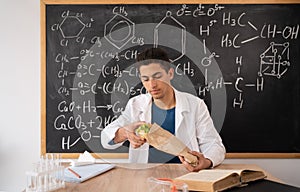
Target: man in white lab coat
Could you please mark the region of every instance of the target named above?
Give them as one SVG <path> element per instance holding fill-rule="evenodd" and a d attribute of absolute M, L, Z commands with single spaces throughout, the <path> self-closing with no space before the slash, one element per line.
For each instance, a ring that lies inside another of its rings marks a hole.
<path fill-rule="evenodd" d="M 143 163 L 151 162 L 156 163 L 181 163 L 190 171 L 196 171 L 218 165 L 224 160 L 225 154 L 225 148 L 219 135 L 215 128 L 205 103 L 199 98 L 191 94 L 178 91 L 171 86 L 171 81 L 174 76 L 174 70 L 169 62 L 169 58 L 164 50 L 157 48 L 150 48 L 138 55 L 137 67 L 140 73 L 140 78 L 144 87 L 146 88 L 148 94 L 142 94 L 134 97 L 129 100 L 125 109 L 121 115 L 104 129 L 101 134 L 101 142 L 104 148 L 113 149 L 120 147 L 127 139 L 130 143 L 129 154 L 129 158 L 132 162 Z M 190 153 L 196 156 L 198 160 L 197 165 L 191 165 L 185 161 L 184 157 L 175 157 L 157 150 L 146 143 L 144 139 L 135 134 L 135 129 L 145 123 L 156 123 L 173 134 L 192 150 Z"/>

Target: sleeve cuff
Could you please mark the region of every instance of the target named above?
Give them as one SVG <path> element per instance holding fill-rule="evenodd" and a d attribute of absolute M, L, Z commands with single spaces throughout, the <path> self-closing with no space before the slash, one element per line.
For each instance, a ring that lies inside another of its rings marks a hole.
<path fill-rule="evenodd" d="M 115 145 L 116 143 L 115 144 L 114 139 L 111 140 L 107 143 L 110 145 Z"/>

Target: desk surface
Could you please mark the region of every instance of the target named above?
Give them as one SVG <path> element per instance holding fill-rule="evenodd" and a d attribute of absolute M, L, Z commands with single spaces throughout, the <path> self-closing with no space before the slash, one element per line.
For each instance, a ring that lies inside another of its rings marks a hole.
<path fill-rule="evenodd" d="M 66 188 L 56 191 L 59 192 L 92 192 L 96 191 L 111 192 L 142 192 L 147 191 L 147 178 L 151 177 L 160 178 L 164 177 L 167 178 L 174 178 L 183 175 L 189 172 L 180 164 L 117 164 L 115 168 L 109 171 L 91 179 L 79 184 L 75 183 L 66 183 Z M 243 164 L 222 164 L 215 169 L 240 169 L 244 168 L 253 169 L 264 170 L 259 167 L 255 165 Z M 279 180 L 266 172 L 267 176 L 267 179 L 274 181 L 280 182 Z"/>

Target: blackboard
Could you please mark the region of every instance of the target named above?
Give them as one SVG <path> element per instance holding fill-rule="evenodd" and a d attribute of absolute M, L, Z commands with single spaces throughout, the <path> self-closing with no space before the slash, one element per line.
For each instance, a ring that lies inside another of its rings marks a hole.
<path fill-rule="evenodd" d="M 192 93 L 203 99 L 207 104 L 216 127 L 222 138 L 229 157 L 241 157 L 245 155 L 251 157 L 284 157 L 299 157 L 300 147 L 300 29 L 300 4 L 186 4 L 182 3 L 170 4 L 110 4 L 58 3 L 49 1 L 41 5 L 42 41 L 42 153 L 62 153 L 68 155 L 81 153 L 86 150 L 97 154 L 122 156 L 128 152 L 128 147 L 124 146 L 116 150 L 105 150 L 100 143 L 100 134 L 106 125 L 118 117 L 124 108 L 129 98 L 146 92 L 140 83 L 137 71 L 134 65 L 137 54 L 147 47 L 163 47 L 170 55 L 176 72 L 173 84 L 176 89 Z"/>

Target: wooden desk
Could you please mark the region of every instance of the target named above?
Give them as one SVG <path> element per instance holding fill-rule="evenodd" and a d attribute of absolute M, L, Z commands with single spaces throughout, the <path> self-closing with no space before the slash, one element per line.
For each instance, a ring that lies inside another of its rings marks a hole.
<path fill-rule="evenodd" d="M 116 168 L 109 171 L 91 179 L 79 184 L 75 183 L 66 183 L 65 189 L 57 190 L 57 192 L 147 192 L 147 178 L 149 177 L 162 178 L 160 177 L 170 178 L 174 178 L 183 175 L 189 172 L 180 164 L 117 164 Z M 255 165 L 237 164 L 223 164 L 215 168 L 218 169 L 231 169 L 250 168 L 262 170 L 261 168 Z M 280 182 L 280 180 L 266 173 L 269 180 Z"/>

